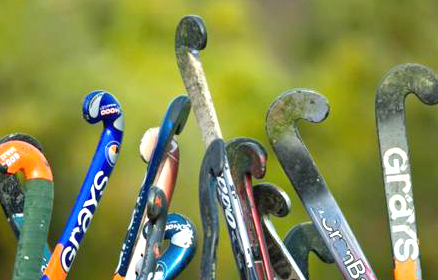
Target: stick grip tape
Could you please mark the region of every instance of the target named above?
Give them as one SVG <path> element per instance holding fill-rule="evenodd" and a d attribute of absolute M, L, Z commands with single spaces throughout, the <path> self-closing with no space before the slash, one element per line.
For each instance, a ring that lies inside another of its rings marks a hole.
<path fill-rule="evenodd" d="M 16 258 L 15 260 L 13 280 L 38 280 L 41 276 L 41 264 L 43 260 L 42 253 L 46 244 L 52 211 L 54 192 L 54 186 L 53 182 L 46 179 L 31 179 L 26 182 L 26 193 L 24 207 L 24 221 L 19 240 Z"/>

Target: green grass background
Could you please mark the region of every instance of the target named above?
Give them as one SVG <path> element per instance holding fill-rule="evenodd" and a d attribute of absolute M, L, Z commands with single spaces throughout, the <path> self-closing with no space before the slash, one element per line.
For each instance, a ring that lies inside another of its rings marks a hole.
<path fill-rule="evenodd" d="M 42 143 L 55 176 L 55 201 L 49 241 L 52 247 L 60 235 L 87 170 L 101 131 L 101 125 L 89 125 L 81 117 L 82 98 L 92 89 L 106 89 L 115 94 L 122 104 L 126 117 L 126 130 L 119 160 L 69 275 L 69 279 L 111 279 L 113 274 L 129 220 L 146 168 L 139 156 L 138 147 L 143 131 L 159 124 L 167 105 L 174 96 L 185 91 L 177 68 L 174 51 L 174 32 L 179 19 L 186 14 L 199 14 L 206 20 L 209 35 L 207 48 L 201 55 L 225 139 L 242 135 L 257 138 L 268 148 L 269 156 L 266 180 L 277 184 L 287 191 L 293 203 L 291 215 L 273 221 L 282 237 L 292 225 L 309 219 L 273 153 L 264 130 L 266 112 L 271 102 L 283 91 L 296 87 L 311 87 L 326 95 L 331 105 L 331 114 L 322 124 L 300 124 L 303 138 L 380 279 L 392 279 L 392 264 L 385 201 L 378 152 L 374 112 L 375 90 L 384 74 L 397 64 L 408 62 L 423 63 L 438 71 L 437 1 L 375 0 L 304 0 L 286 1 L 238 0 L 232 1 L 192 0 L 148 1 L 132 0 L 57 0 L 0 0 L 0 100 L 1 116 L 0 135 L 20 131 L 35 135 Z M 411 152 L 411 160 L 424 279 L 438 279 L 438 251 L 435 246 L 438 227 L 437 179 L 438 171 L 436 140 L 438 136 L 438 108 L 425 106 L 416 97 L 407 97 L 407 122 Z M 179 139 L 181 151 L 180 170 L 171 210 L 187 214 L 201 230 L 197 193 L 199 168 L 205 150 L 193 113 Z M 0 214 L 0 279 L 11 279 L 17 243 L 4 216 Z M 218 258 L 218 279 L 238 279 L 224 222 L 222 218 Z M 335 266 L 322 264 L 313 255 L 310 263 L 311 279 L 343 279 Z M 198 253 L 179 279 L 198 279 L 202 244 L 200 239 Z"/>

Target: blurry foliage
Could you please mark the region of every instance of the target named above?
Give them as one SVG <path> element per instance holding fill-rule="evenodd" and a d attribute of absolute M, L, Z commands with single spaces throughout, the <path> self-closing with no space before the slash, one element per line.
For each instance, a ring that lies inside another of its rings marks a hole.
<path fill-rule="evenodd" d="M 403 62 L 419 62 L 438 70 L 438 38 L 436 34 L 438 2 L 430 0 L 418 1 L 303 0 L 287 1 L 222 1 L 94 0 L 62 1 L 46 0 L 36 1 L 0 0 L 0 89 L 2 118 L 1 135 L 21 131 L 34 135 L 42 142 L 55 176 L 55 204 L 49 242 L 54 245 L 61 232 L 77 194 L 100 135 L 100 128 L 87 124 L 81 117 L 82 98 L 92 89 L 103 88 L 113 92 L 121 102 L 126 115 L 126 131 L 119 160 L 92 224 L 69 275 L 69 279 L 110 279 L 115 268 L 130 216 L 146 167 L 138 155 L 139 140 L 146 129 L 159 124 L 169 100 L 185 91 L 176 64 L 174 52 L 174 32 L 179 19 L 185 14 L 199 14 L 206 20 L 209 36 L 207 49 L 201 53 L 225 139 L 240 136 L 255 137 L 265 144 L 270 154 L 266 179 L 283 187 L 290 194 L 293 204 L 292 214 L 286 218 L 273 219 L 282 237 L 292 225 L 309 219 L 273 154 L 264 131 L 265 115 L 270 103 L 284 90 L 295 87 L 311 87 L 328 96 L 332 109 L 327 121 L 317 125 L 300 123 L 303 137 L 375 269 L 380 279 L 392 279 L 392 264 L 383 187 L 378 153 L 374 114 L 375 89 L 386 71 Z M 435 181 L 438 176 L 438 165 L 434 160 L 436 151 L 432 148 L 438 136 L 438 108 L 424 106 L 413 96 L 407 99 L 407 121 L 410 140 L 418 224 L 420 234 L 424 279 L 438 278 L 438 252 L 433 246 L 438 229 Z M 198 175 L 204 148 L 194 117 L 190 116 L 187 126 L 179 139 L 181 150 L 180 170 L 171 210 L 182 212 L 194 220 L 202 237 L 197 197 Z M 0 278 L 9 279 L 12 273 L 16 242 L 4 217 L 0 214 Z M 223 218 L 218 259 L 218 279 L 238 279 Z M 313 279 L 342 279 L 336 267 L 320 264 L 313 256 L 310 270 Z M 198 279 L 201 239 L 196 257 L 179 279 Z"/>

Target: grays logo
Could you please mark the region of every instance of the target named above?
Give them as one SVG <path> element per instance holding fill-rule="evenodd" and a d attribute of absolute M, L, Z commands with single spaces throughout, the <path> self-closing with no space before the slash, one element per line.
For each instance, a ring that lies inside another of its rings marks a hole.
<path fill-rule="evenodd" d="M 76 223 L 74 228 L 69 239 L 64 248 L 61 254 L 61 265 L 65 272 L 68 272 L 71 266 L 72 262 L 76 255 L 79 248 L 79 244 L 83 238 L 85 233 L 87 230 L 94 213 L 95 209 L 97 208 L 98 202 L 103 192 L 104 187 L 108 181 L 108 177 L 104 175 L 104 171 L 98 171 L 95 176 L 93 184 L 91 188 L 90 196 L 88 198 L 85 202 L 81 210 L 78 214 Z"/>
<path fill-rule="evenodd" d="M 390 219 L 394 222 L 391 227 L 391 231 L 398 234 L 398 239 L 394 241 L 394 255 L 398 261 L 405 262 L 408 258 L 415 259 L 419 258 L 419 250 L 417 241 L 417 237 L 414 225 L 415 221 L 415 216 L 412 192 L 412 185 L 408 167 L 409 166 L 407 153 L 400 148 L 395 147 L 387 150 L 384 154 L 383 160 L 385 173 L 385 183 L 395 190 L 389 200 L 388 205 Z"/>

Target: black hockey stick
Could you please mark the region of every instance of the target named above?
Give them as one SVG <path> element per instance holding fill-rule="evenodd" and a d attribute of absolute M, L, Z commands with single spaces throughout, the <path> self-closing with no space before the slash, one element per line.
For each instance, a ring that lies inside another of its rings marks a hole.
<path fill-rule="evenodd" d="M 331 252 L 344 278 L 348 280 L 372 280 L 377 279 L 348 224 L 346 220 L 307 149 L 302 141 L 297 128 L 297 120 L 303 119 L 313 122 L 322 122 L 327 116 L 330 109 L 326 98 L 314 91 L 307 89 L 295 89 L 286 92 L 279 96 L 271 105 L 267 115 L 266 130 L 272 146 L 282 166 L 293 185 L 318 230 Z"/>
<path fill-rule="evenodd" d="M 405 122 L 405 109 L 404 102 L 407 95 L 412 92 L 424 103 L 430 105 L 438 103 L 438 77 L 433 71 L 424 66 L 416 64 L 404 64 L 396 67 L 386 74 L 381 83 L 376 95 L 376 115 L 381 159 L 391 237 L 395 279 L 413 279 L 422 280 L 419 243 L 417 231 L 410 167 L 408 143 Z"/>

